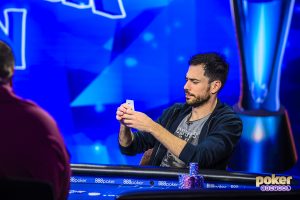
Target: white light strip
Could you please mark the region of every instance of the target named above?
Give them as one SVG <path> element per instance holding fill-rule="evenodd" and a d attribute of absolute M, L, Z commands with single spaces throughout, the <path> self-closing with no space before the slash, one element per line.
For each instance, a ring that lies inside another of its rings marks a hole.
<path fill-rule="evenodd" d="M 110 14 L 106 12 L 101 12 L 103 11 L 96 10 L 94 0 L 89 0 L 89 3 L 86 5 L 83 4 L 81 5 L 69 2 L 68 2 L 65 0 L 44 0 L 46 1 L 54 3 L 60 2 L 64 5 L 72 7 L 78 9 L 86 9 L 91 8 L 93 13 L 97 15 L 98 15 L 111 19 L 121 19 L 126 17 L 126 13 L 124 8 L 122 0 L 117 0 L 118 2 L 119 7 L 121 14 L 113 15 L 115 14 Z"/>
<path fill-rule="evenodd" d="M 20 70 L 24 70 L 26 69 L 25 50 L 26 29 L 26 23 L 27 11 L 26 9 L 14 8 L 9 8 L 4 10 L 4 25 L 0 20 L 0 29 L 2 29 L 5 35 L 9 37 L 9 30 L 10 24 L 9 20 L 8 15 L 10 12 L 18 12 L 22 13 L 22 17 L 21 32 L 21 65 L 17 66 L 15 66 L 15 69 Z"/>

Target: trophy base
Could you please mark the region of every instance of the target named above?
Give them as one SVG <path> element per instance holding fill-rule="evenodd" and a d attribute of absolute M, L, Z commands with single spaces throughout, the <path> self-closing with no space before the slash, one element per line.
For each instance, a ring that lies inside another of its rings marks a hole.
<path fill-rule="evenodd" d="M 257 173 L 268 172 L 274 173 L 283 172 L 291 168 L 297 162 L 297 154 L 287 112 L 282 106 L 278 112 L 273 112 L 259 111 L 255 113 L 254 111 L 248 112 L 242 110 L 235 106 L 234 108 L 243 121 L 243 132 L 240 140 L 233 154 L 230 162 L 228 166 L 229 169 L 239 171 L 244 171 Z"/>

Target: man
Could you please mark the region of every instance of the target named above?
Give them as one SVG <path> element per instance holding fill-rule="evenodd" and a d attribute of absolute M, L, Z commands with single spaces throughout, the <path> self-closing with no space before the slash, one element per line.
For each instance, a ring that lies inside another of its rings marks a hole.
<path fill-rule="evenodd" d="M 55 122 L 49 114 L 32 102 L 24 100 L 14 94 L 12 87 L 12 77 L 14 73 L 14 59 L 12 51 L 4 42 L 0 41 L 0 137 L 0 179 L 15 179 L 48 182 L 52 187 L 55 199 L 60 200 L 65 200 L 68 194 L 69 188 L 70 172 L 69 155 L 67 151 L 62 137 Z"/>
<path fill-rule="evenodd" d="M 224 85 L 228 72 L 228 65 L 222 57 L 214 53 L 208 54 L 199 54 L 192 57 L 189 62 L 189 68 L 186 77 L 186 84 L 184 85 L 186 104 L 176 104 L 165 110 L 161 117 L 155 122 L 146 115 L 144 113 L 133 111 L 128 104 L 123 104 L 117 109 L 116 118 L 121 122 L 119 137 L 119 141 L 121 152 L 127 154 L 132 155 L 143 152 L 149 149 L 153 148 L 149 164 L 152 165 L 168 167 L 187 167 L 190 162 L 197 162 L 200 168 L 213 169 L 225 169 L 236 144 L 239 140 L 242 130 L 242 123 L 239 117 L 233 111 L 230 107 L 224 104 L 217 98 L 217 94 Z M 134 128 L 140 131 L 134 133 L 131 132 L 130 128 Z"/>

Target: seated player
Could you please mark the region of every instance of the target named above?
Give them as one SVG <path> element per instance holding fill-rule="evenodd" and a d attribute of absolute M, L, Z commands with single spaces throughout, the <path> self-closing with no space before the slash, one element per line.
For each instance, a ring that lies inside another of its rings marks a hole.
<path fill-rule="evenodd" d="M 128 104 L 124 103 L 117 109 L 116 118 L 120 123 L 119 141 L 121 152 L 125 154 L 133 155 L 153 149 L 148 165 L 183 168 L 188 166 L 191 161 L 199 164 L 199 168 L 214 169 L 225 169 L 235 147 L 241 136 L 242 130 L 242 121 L 232 109 L 217 98 L 217 94 L 224 85 L 227 78 L 228 70 L 228 65 L 222 56 L 215 53 L 209 53 L 207 54 L 199 54 L 192 57 L 189 62 L 189 68 L 186 77 L 186 83 L 184 87 L 186 102 L 185 104 L 176 104 L 165 110 L 160 118 L 155 122 L 144 113 L 135 111 Z M 130 128 L 136 128 L 138 132 L 133 133 Z"/>
<path fill-rule="evenodd" d="M 63 200 L 67 199 L 69 189 L 70 173 L 69 155 L 67 151 L 62 137 L 55 121 L 49 114 L 31 101 L 24 100 L 14 94 L 12 87 L 12 77 L 14 73 L 14 59 L 12 51 L 8 45 L 0 40 L 0 137 L 0 179 L 10 179 L 31 180 L 35 181 L 48 182 L 52 187 L 54 194 L 55 200 Z"/>

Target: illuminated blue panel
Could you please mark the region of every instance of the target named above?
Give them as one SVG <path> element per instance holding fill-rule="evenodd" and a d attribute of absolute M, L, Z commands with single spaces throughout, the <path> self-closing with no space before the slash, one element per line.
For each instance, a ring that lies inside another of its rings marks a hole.
<path fill-rule="evenodd" d="M 117 141 L 119 125 L 115 118 L 116 108 L 127 99 L 134 99 L 137 111 L 147 112 L 154 120 L 161 114 L 164 109 L 176 102 L 184 102 L 184 93 L 183 89 L 190 56 L 198 52 L 219 51 L 226 55 L 231 67 L 227 82 L 220 94 L 221 99 L 231 105 L 239 101 L 240 75 L 238 53 L 234 28 L 230 11 L 229 1 L 169 0 L 154 1 L 150 0 L 50 0 L 0 0 L 0 38 L 13 46 L 17 62 L 17 67 L 26 66 L 25 70 L 17 70 L 14 79 L 14 89 L 18 95 L 34 100 L 51 114 L 57 121 L 71 155 L 72 163 L 119 164 L 138 164 L 141 156 L 129 157 L 120 154 Z M 296 91 L 300 91 L 299 68 L 300 64 L 299 15 L 299 1 L 296 1 L 289 35 L 283 66 L 280 100 L 289 112 L 293 131 L 298 147 L 300 127 L 297 120 L 300 112 L 299 100 L 292 97 Z M 263 41 L 264 45 L 260 47 L 261 53 L 268 55 L 273 38 L 266 39 L 260 38 L 257 31 L 257 40 Z M 256 69 L 260 75 L 255 81 L 253 88 L 268 80 L 264 75 L 269 69 Z M 262 30 L 267 33 L 274 25 L 261 23 Z M 255 168 L 255 163 L 266 157 L 254 157 L 251 168 Z M 261 8 L 260 17 L 265 18 L 265 8 Z M 17 8 L 20 12 L 6 12 Z M 299 174 L 299 164 L 294 169 Z M 263 122 L 269 125 L 277 122 Z M 264 96 L 260 92 L 254 96 Z M 272 125 L 262 126 L 269 129 Z M 241 157 L 250 157 L 250 153 Z M 256 139 L 261 138 L 258 133 Z M 250 143 L 255 142 L 249 138 Z M 250 125 L 245 129 L 251 129 Z"/>

